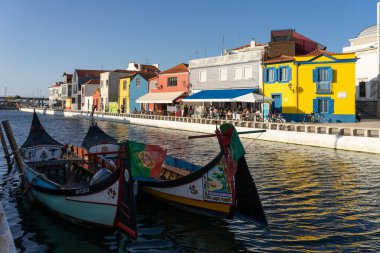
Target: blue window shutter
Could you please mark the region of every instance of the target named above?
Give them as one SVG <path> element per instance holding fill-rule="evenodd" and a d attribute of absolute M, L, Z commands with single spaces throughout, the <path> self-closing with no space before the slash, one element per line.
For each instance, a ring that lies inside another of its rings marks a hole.
<path fill-rule="evenodd" d="M 334 113 L 334 100 L 333 99 L 329 99 L 328 102 L 328 113 L 330 114 Z"/>
<path fill-rule="evenodd" d="M 278 69 L 274 69 L 274 81 L 275 83 L 278 79 Z"/>
<path fill-rule="evenodd" d="M 314 113 L 318 113 L 318 99 L 313 99 L 313 111 Z"/>
<path fill-rule="evenodd" d="M 331 82 L 333 81 L 333 69 L 332 68 L 328 68 L 328 81 Z"/>
<path fill-rule="evenodd" d="M 289 67 L 287 67 L 288 71 L 288 81 L 291 81 L 292 79 L 292 69 Z"/>
<path fill-rule="evenodd" d="M 318 82 L 318 69 L 316 68 L 317 69 L 313 69 L 313 82 L 316 83 Z"/>
<path fill-rule="evenodd" d="M 268 70 L 266 69 L 264 69 L 264 82 L 268 82 Z"/>

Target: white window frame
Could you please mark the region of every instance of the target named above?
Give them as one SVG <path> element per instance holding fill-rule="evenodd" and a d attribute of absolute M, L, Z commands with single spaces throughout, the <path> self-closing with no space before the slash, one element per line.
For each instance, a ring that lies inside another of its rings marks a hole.
<path fill-rule="evenodd" d="M 202 70 L 201 72 L 200 70 L 199 77 L 199 82 L 206 82 L 207 80 L 207 72 L 206 70 Z"/>
<path fill-rule="evenodd" d="M 243 70 L 243 77 L 245 80 L 252 79 L 253 79 L 253 70 L 252 66 L 245 66 Z"/>
<path fill-rule="evenodd" d="M 239 67 L 235 68 L 234 69 L 234 80 L 242 80 L 243 78 L 243 68 Z"/>
<path fill-rule="evenodd" d="M 219 72 L 219 80 L 222 81 L 226 81 L 228 78 L 228 71 L 225 67 L 224 69 L 220 69 Z"/>

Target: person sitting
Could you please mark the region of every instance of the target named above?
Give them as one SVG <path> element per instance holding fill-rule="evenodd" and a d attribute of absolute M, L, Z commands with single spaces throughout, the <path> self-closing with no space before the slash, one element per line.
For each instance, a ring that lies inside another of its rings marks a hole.
<path fill-rule="evenodd" d="M 232 120 L 233 113 L 232 112 L 230 108 L 227 112 L 227 117 L 226 115 L 227 119 L 228 120 Z"/>

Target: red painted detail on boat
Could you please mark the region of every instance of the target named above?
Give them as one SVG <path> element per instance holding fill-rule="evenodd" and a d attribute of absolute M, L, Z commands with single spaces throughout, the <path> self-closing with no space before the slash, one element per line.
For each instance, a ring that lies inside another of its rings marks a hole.
<path fill-rule="evenodd" d="M 120 228 L 130 235 L 131 237 L 136 238 L 137 238 L 137 233 L 138 232 L 134 231 L 123 224 L 119 222 L 118 221 L 117 226 Z"/>
<path fill-rule="evenodd" d="M 129 214 L 122 209 L 120 209 L 120 212 L 124 215 L 129 219 L 130 218 Z"/>
<path fill-rule="evenodd" d="M 127 209 L 129 209 L 128 204 L 127 206 L 124 202 L 120 203 Z"/>

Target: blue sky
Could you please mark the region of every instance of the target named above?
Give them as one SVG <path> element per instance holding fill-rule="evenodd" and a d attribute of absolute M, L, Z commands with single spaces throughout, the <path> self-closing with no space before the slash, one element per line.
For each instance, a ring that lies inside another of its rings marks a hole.
<path fill-rule="evenodd" d="M 128 61 L 134 61 L 145 64 L 159 63 L 162 71 L 181 62 L 188 62 L 190 58 L 199 58 L 219 55 L 222 51 L 224 38 L 224 48 L 231 48 L 246 44 L 253 38 L 260 42 L 269 42 L 270 30 L 291 28 L 304 35 L 326 46 L 329 51 L 342 52 L 342 47 L 348 45 L 348 39 L 356 37 L 361 30 L 376 23 L 376 0 L 320 0 L 316 1 L 302 0 L 197 0 L 189 1 L 167 0 L 156 1 L 150 0 L 59 0 L 0 0 L 0 96 L 4 96 L 6 86 L 8 95 L 35 96 L 39 94 L 47 96 L 49 86 L 56 81 L 61 81 L 63 72 L 71 73 L 76 69 L 118 69 L 126 68 Z"/>

